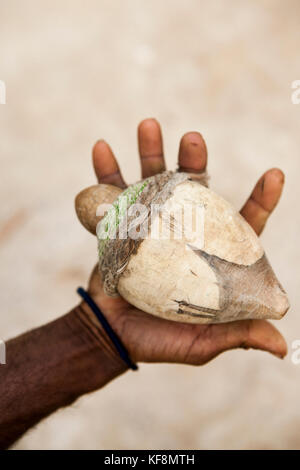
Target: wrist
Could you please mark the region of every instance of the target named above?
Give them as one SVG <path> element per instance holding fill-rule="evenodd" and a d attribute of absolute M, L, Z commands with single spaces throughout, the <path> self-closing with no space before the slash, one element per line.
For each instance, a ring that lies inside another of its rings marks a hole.
<path fill-rule="evenodd" d="M 88 385 L 91 390 L 99 388 L 103 386 L 111 380 L 125 372 L 128 368 L 118 353 L 101 325 L 87 304 L 83 301 L 69 313 L 70 317 L 70 325 L 75 334 L 79 334 L 86 345 L 85 360 L 86 364 L 92 375 L 90 384 Z"/>
<path fill-rule="evenodd" d="M 137 365 L 133 362 L 126 348 L 121 339 L 113 328 L 108 320 L 97 304 L 93 299 L 89 293 L 85 291 L 82 287 L 77 288 L 77 292 L 82 298 L 84 302 L 84 307 L 88 306 L 89 308 L 88 313 L 90 319 L 90 309 L 93 313 L 94 319 L 97 318 L 98 323 L 106 333 L 106 337 L 110 338 L 110 344 L 113 344 L 114 349 L 130 369 L 134 370 L 138 369 Z M 94 327 L 94 321 L 93 324 Z"/>

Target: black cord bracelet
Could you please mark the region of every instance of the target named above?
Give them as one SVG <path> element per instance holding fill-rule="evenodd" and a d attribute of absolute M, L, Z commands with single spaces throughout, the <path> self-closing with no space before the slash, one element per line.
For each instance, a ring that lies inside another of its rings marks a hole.
<path fill-rule="evenodd" d="M 81 287 L 77 288 L 77 292 L 81 297 L 88 305 L 91 309 L 116 348 L 120 356 L 127 365 L 133 370 L 138 370 L 138 366 L 131 360 L 127 351 L 120 339 L 117 335 L 113 330 L 106 318 L 94 301 L 86 291 Z"/>

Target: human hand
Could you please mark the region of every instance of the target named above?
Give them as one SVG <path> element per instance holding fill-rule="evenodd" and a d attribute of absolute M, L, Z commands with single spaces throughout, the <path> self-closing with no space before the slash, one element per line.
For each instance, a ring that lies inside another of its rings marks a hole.
<path fill-rule="evenodd" d="M 263 320 L 248 320 L 219 324 L 200 325 L 179 323 L 155 317 L 136 308 L 120 297 L 116 298 L 108 297 L 104 292 L 97 266 L 91 275 L 88 291 L 108 319 L 111 325 L 125 345 L 133 361 L 138 362 L 172 362 L 199 365 L 204 364 L 226 350 L 237 348 L 252 348 L 267 351 L 281 358 L 285 356 L 287 349 L 284 338 L 272 324 Z M 242 215 L 257 233 L 261 233 L 268 218 L 280 198 L 284 182 L 284 175 L 279 169 L 271 169 L 260 178 L 249 198 L 241 210 Z M 138 126 L 138 142 L 143 178 L 162 172 L 165 168 L 161 130 L 156 120 L 147 118 Z M 198 132 L 189 132 L 182 137 L 179 150 L 179 170 L 199 175 L 205 171 L 207 163 L 207 152 L 205 142 Z M 122 188 L 126 187 L 116 159 L 107 143 L 103 140 L 96 143 L 93 150 L 93 159 L 94 167 L 99 183 L 111 184 Z M 93 324 L 97 322 L 89 308 L 83 307 Z"/>

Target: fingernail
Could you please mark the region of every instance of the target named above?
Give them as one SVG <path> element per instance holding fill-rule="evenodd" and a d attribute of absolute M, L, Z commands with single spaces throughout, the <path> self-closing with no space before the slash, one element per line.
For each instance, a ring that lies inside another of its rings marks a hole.
<path fill-rule="evenodd" d="M 285 355 L 275 353 L 271 353 L 279 359 L 283 360 L 285 357 Z"/>

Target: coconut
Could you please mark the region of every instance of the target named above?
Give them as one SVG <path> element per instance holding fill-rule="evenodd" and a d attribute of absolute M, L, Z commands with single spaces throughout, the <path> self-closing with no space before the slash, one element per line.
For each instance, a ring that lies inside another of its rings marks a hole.
<path fill-rule="evenodd" d="M 276 277 L 268 261 L 263 248 L 255 232 L 240 214 L 224 199 L 206 187 L 206 178 L 194 181 L 188 173 L 163 172 L 130 186 L 125 191 L 110 185 L 97 185 L 86 189 L 77 196 L 75 205 L 77 214 L 82 224 L 98 238 L 99 267 L 105 292 L 110 296 L 120 295 L 136 307 L 153 315 L 175 321 L 191 323 L 217 323 L 245 319 L 280 319 L 289 308 L 287 296 Z"/>

